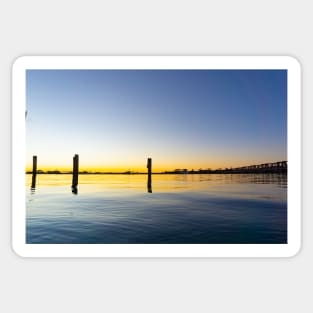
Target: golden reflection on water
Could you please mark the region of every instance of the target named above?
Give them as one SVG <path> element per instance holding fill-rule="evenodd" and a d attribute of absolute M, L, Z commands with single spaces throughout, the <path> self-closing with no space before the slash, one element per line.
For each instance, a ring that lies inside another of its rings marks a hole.
<path fill-rule="evenodd" d="M 151 174 L 151 185 L 149 189 L 148 175 L 125 175 L 121 174 L 109 175 L 79 175 L 78 188 L 72 191 L 72 174 L 37 174 L 36 188 L 31 188 L 32 175 L 26 175 L 27 243 L 197 243 L 286 243 L 287 226 L 287 175 L 255 174 L 185 174 L 171 175 Z"/>
<path fill-rule="evenodd" d="M 112 192 L 118 191 L 127 193 L 138 192 L 146 192 L 150 193 L 165 192 L 183 192 L 187 191 L 194 192 L 208 192 L 223 195 L 236 194 L 237 197 L 240 194 L 249 196 L 253 194 L 274 199 L 286 198 L 287 190 L 287 175 L 275 174 L 178 174 L 153 174 L 149 182 L 148 175 L 140 174 L 131 175 L 121 174 L 96 174 L 80 174 L 78 181 L 78 189 L 75 193 L 86 192 L 90 193 L 95 192 L 111 191 Z M 72 178 L 72 174 L 39 174 L 36 178 L 36 190 L 40 190 L 41 187 L 58 187 L 71 186 Z M 32 186 L 32 175 L 28 174 L 26 177 L 26 187 Z M 33 187 L 32 193 L 36 191 Z"/>

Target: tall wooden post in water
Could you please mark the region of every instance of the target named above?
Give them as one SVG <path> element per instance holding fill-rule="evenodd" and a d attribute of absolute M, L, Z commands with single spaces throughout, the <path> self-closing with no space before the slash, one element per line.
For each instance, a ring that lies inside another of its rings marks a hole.
<path fill-rule="evenodd" d="M 79 167 L 79 157 L 76 153 L 75 156 L 73 158 L 73 171 L 72 184 L 72 188 L 73 190 L 77 190 L 78 181 Z"/>
<path fill-rule="evenodd" d="M 33 163 L 32 178 L 32 183 L 31 188 L 35 188 L 36 186 L 36 182 L 37 166 L 37 156 L 33 156 Z"/>
<path fill-rule="evenodd" d="M 149 158 L 147 160 L 148 177 L 147 185 L 148 191 L 150 193 L 152 193 L 152 181 L 151 177 L 152 171 L 152 160 L 153 159 Z"/>

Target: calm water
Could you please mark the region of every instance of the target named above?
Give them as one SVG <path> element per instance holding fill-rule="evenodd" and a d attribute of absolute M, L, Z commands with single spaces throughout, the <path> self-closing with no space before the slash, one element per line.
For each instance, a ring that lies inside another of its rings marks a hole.
<path fill-rule="evenodd" d="M 71 192 L 71 175 L 37 175 L 36 189 L 31 189 L 31 175 L 26 175 L 27 206 L 26 237 L 27 243 L 287 243 L 287 176 L 280 174 L 217 174 L 192 175 L 152 175 L 152 184 L 150 193 L 147 187 L 147 175 L 80 175 L 77 195 Z"/>

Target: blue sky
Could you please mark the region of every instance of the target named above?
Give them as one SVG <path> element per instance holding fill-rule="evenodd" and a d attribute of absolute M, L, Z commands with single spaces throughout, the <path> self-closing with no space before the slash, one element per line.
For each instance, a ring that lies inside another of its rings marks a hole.
<path fill-rule="evenodd" d="M 71 168 L 72 155 L 79 154 L 81 169 L 124 170 L 144 170 L 147 157 L 152 157 L 154 168 L 160 170 L 184 167 L 190 169 L 228 167 L 278 161 L 287 159 L 287 72 L 283 70 L 28 70 L 26 103 L 28 114 L 26 122 L 27 150 L 27 165 L 31 165 L 31 155 L 38 155 L 39 168 Z"/>

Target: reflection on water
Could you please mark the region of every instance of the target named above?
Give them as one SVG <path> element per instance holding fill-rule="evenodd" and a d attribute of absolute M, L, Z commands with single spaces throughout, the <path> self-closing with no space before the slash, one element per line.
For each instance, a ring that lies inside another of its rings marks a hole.
<path fill-rule="evenodd" d="M 36 189 L 34 185 L 32 185 L 30 191 L 31 189 L 31 195 L 33 195 L 35 193 Z"/>
<path fill-rule="evenodd" d="M 32 181 L 31 188 L 34 189 L 36 188 L 36 175 L 37 177 L 36 173 L 33 173 L 32 176 Z"/>
<path fill-rule="evenodd" d="M 151 176 L 153 175 L 149 174 L 148 173 L 147 186 L 148 193 L 152 193 L 152 177 Z"/>
<path fill-rule="evenodd" d="M 287 174 L 191 174 L 187 175 L 183 174 L 153 174 L 153 185 L 154 189 L 157 188 L 157 191 L 170 191 L 177 188 L 182 188 L 186 190 L 192 189 L 196 190 L 209 187 L 209 188 L 231 184 L 239 185 L 243 184 L 246 185 L 255 184 L 274 185 L 281 188 L 287 188 Z M 88 187 L 112 189 L 120 188 L 125 189 L 137 189 L 144 190 L 145 182 L 152 185 L 152 178 L 147 175 L 134 175 L 112 174 L 94 175 L 92 174 L 86 175 L 80 174 L 80 186 L 90 185 Z M 37 176 L 37 187 L 58 186 L 71 186 L 72 178 L 71 174 L 58 175 L 52 174 L 42 174 Z M 26 175 L 26 185 L 30 187 L 32 175 Z"/>
<path fill-rule="evenodd" d="M 72 175 L 53 175 L 44 174 L 37 175 L 36 186 L 27 193 L 27 232 L 27 243 L 287 243 L 287 174 L 222 174 L 164 175 L 160 174 L 148 175 L 79 175 L 79 190 L 71 190 Z M 32 175 L 26 175 L 26 186 L 32 186 Z"/>
<path fill-rule="evenodd" d="M 78 190 L 77 186 L 72 186 L 72 193 L 76 195 L 78 194 Z"/>

